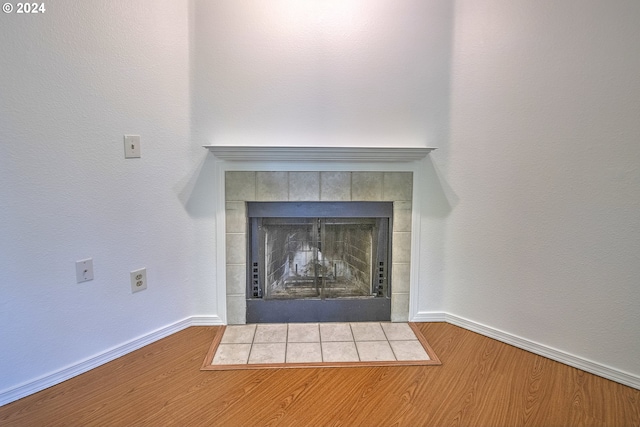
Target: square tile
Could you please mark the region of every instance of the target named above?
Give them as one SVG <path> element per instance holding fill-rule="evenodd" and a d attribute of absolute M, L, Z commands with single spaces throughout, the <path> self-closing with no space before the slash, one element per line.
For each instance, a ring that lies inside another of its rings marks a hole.
<path fill-rule="evenodd" d="M 228 294 L 226 303 L 227 307 L 227 321 L 229 325 L 242 325 L 246 324 L 246 297 L 244 293 L 241 295 L 232 295 Z"/>
<path fill-rule="evenodd" d="M 397 200 L 408 201 L 412 200 L 413 184 L 413 172 L 386 172 L 384 175 L 384 181 L 383 192 L 385 200 Z"/>
<path fill-rule="evenodd" d="M 226 241 L 226 264 L 242 264 L 246 263 L 246 233 L 225 233 Z"/>
<path fill-rule="evenodd" d="M 402 360 L 406 361 L 413 360 L 431 360 L 422 345 L 418 340 L 410 340 L 406 341 L 389 341 L 397 360 Z"/>
<path fill-rule="evenodd" d="M 391 300 L 391 322 L 407 322 L 409 318 L 409 294 L 407 293 L 393 292 Z"/>
<path fill-rule="evenodd" d="M 282 342 L 279 343 L 254 343 L 251 349 L 248 362 L 250 364 L 285 363 L 286 343 Z"/>
<path fill-rule="evenodd" d="M 393 230 L 400 232 L 410 232 L 412 229 L 412 211 L 411 202 L 394 202 L 393 207 Z"/>
<path fill-rule="evenodd" d="M 355 343 L 351 341 L 346 342 L 322 342 L 322 356 L 323 362 L 355 362 L 359 361 L 359 358 Z"/>
<path fill-rule="evenodd" d="M 351 201 L 351 172 L 320 172 L 320 193 L 322 201 Z"/>
<path fill-rule="evenodd" d="M 320 342 L 319 329 L 318 323 L 288 323 L 288 336 L 287 341 L 290 343 L 297 343 Z"/>
<path fill-rule="evenodd" d="M 256 199 L 260 201 L 284 201 L 288 200 L 289 175 L 288 172 L 278 172 L 270 171 L 268 172 L 256 172 Z"/>
<path fill-rule="evenodd" d="M 227 171 L 225 174 L 225 201 L 250 201 L 255 200 L 256 188 L 256 172 L 232 171 Z"/>
<path fill-rule="evenodd" d="M 415 334 L 411 328 L 407 323 L 380 323 L 385 333 L 387 340 L 391 341 L 394 340 L 415 340 L 417 339 Z"/>
<path fill-rule="evenodd" d="M 353 334 L 355 341 L 381 341 L 386 340 L 386 337 L 379 322 L 354 322 L 350 324 Z"/>
<path fill-rule="evenodd" d="M 223 337 L 221 341 L 222 344 L 233 343 L 241 343 L 252 344 L 256 328 L 256 324 L 248 324 L 246 325 L 231 325 L 226 327 Z"/>
<path fill-rule="evenodd" d="M 322 342 L 336 342 L 353 341 L 354 339 L 349 323 L 320 323 L 320 334 Z"/>
<path fill-rule="evenodd" d="M 242 233 L 246 232 L 247 227 L 246 224 L 246 206 L 245 202 L 233 201 L 235 202 L 226 202 L 225 217 L 225 232 L 237 232 Z"/>
<path fill-rule="evenodd" d="M 392 266 L 393 288 L 393 293 L 409 293 L 410 289 L 411 266 L 407 263 L 403 264 L 399 263 L 393 263 Z"/>
<path fill-rule="evenodd" d="M 388 341 L 356 341 L 356 344 L 359 355 L 361 361 L 395 361 L 396 359 Z"/>
<path fill-rule="evenodd" d="M 227 293 L 228 295 L 239 294 L 244 294 L 247 285 L 246 280 L 246 266 L 243 264 L 226 264 L 226 277 Z"/>
<path fill-rule="evenodd" d="M 258 324 L 257 327 L 254 339 L 254 343 L 286 343 L 287 337 L 287 324 Z"/>
<path fill-rule="evenodd" d="M 289 201 L 320 201 L 320 172 L 289 172 Z"/>
<path fill-rule="evenodd" d="M 302 343 L 288 343 L 286 353 L 286 363 L 303 363 L 322 362 L 322 356 L 320 342 L 304 342 Z"/>
<path fill-rule="evenodd" d="M 383 173 L 379 172 L 352 172 L 352 200 L 367 201 L 379 201 L 383 200 Z"/>
<path fill-rule="evenodd" d="M 243 364 L 246 364 L 248 359 L 251 347 L 251 344 L 220 344 L 213 359 L 213 365 Z"/>
<path fill-rule="evenodd" d="M 394 229 L 392 239 L 393 239 L 392 243 L 393 263 L 411 263 L 411 232 L 396 232 Z"/>

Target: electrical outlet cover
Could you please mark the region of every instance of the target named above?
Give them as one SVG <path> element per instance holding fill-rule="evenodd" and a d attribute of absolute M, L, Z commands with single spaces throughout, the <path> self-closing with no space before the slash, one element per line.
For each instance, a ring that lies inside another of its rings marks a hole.
<path fill-rule="evenodd" d="M 138 292 L 146 289 L 147 287 L 146 268 L 142 268 L 134 271 L 131 271 L 130 275 L 131 281 L 131 287 L 132 293 Z"/>

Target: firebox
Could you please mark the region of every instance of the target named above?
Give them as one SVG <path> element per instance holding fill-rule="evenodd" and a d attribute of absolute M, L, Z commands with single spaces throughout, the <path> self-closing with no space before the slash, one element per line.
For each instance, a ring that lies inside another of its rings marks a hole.
<path fill-rule="evenodd" d="M 390 270 L 393 202 L 247 202 L 248 227 L 247 302 L 247 323 L 309 322 L 314 321 L 389 321 L 391 309 L 391 283 Z"/>

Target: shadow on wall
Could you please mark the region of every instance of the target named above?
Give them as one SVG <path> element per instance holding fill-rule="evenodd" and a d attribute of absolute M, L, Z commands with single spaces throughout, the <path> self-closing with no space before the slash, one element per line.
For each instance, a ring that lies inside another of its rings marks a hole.
<path fill-rule="evenodd" d="M 423 186 L 426 196 L 423 200 L 423 205 L 421 210 L 423 217 L 434 218 L 446 218 L 457 204 L 459 199 L 452 189 L 443 178 L 443 174 L 439 170 L 432 157 L 429 155 L 425 161 L 425 168 L 423 172 L 424 181 Z"/>
<path fill-rule="evenodd" d="M 189 215 L 196 218 L 214 218 L 216 213 L 215 182 L 215 170 L 214 165 L 215 159 L 213 155 L 209 155 L 207 149 L 205 153 L 200 163 L 191 176 L 186 178 L 183 182 L 179 184 L 177 193 L 179 198 Z"/>

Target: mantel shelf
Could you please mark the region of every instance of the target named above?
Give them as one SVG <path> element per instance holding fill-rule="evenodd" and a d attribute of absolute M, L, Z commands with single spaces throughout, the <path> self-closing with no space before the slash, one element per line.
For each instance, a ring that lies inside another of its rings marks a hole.
<path fill-rule="evenodd" d="M 436 148 L 418 147 L 319 147 L 289 146 L 237 146 L 205 145 L 217 158 L 228 161 L 291 161 L 302 162 L 306 161 L 317 162 L 323 161 L 340 162 L 412 162 L 423 158 Z"/>

